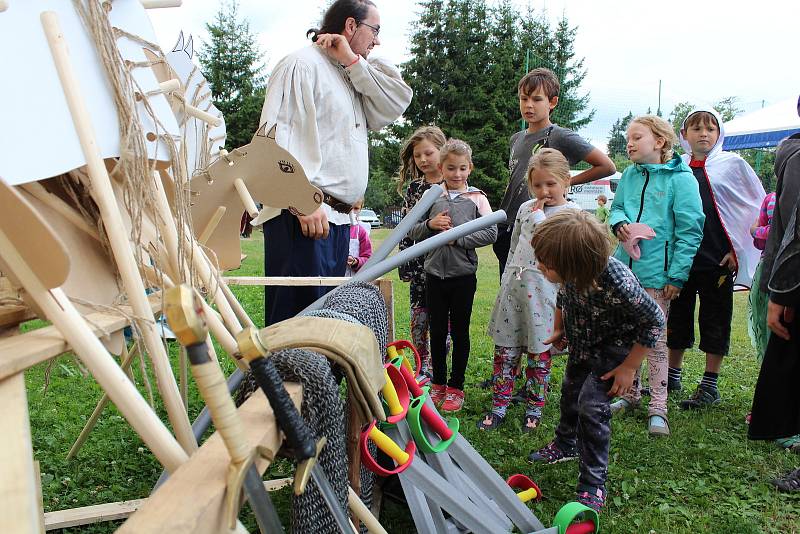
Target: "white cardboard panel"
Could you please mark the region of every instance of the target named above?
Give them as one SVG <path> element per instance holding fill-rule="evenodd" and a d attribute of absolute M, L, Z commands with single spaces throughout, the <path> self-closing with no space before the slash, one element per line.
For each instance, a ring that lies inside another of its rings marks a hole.
<path fill-rule="evenodd" d="M 119 128 L 111 91 L 97 53 L 70 0 L 36 0 L 11 2 L 8 10 L 0 14 L 0 70 L 5 75 L 0 88 L 0 173 L 8 184 L 21 184 L 60 174 L 84 165 L 85 162 L 40 20 L 40 13 L 48 10 L 56 12 L 69 49 L 73 68 L 79 77 L 83 96 L 89 106 L 96 139 L 103 158 L 119 156 Z M 110 17 L 113 25 L 152 41 L 156 39 L 146 12 L 138 0 L 115 0 Z M 177 135 L 177 124 L 165 98 L 160 95 L 149 98 L 161 122 L 170 134 Z M 145 57 L 140 45 L 121 37 L 118 42 L 123 57 L 135 61 L 144 61 Z M 157 83 L 150 69 L 136 69 L 134 75 L 144 92 L 157 90 Z M 148 141 L 149 156 L 154 159 L 168 160 L 167 148 Z M 149 117 L 143 117 L 146 132 L 155 130 Z"/>

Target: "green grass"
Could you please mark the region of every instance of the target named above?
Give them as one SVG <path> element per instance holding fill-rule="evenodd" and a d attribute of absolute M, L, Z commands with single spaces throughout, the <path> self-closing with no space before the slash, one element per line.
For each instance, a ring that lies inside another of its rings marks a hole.
<path fill-rule="evenodd" d="M 689 395 L 703 371 L 704 357 L 695 350 L 686 354 L 683 394 L 670 401 L 671 438 L 657 440 L 647 437 L 645 412 L 614 418 L 608 481 L 609 501 L 601 517 L 602 533 L 800 533 L 800 494 L 779 494 L 766 481 L 800 464 L 800 458 L 767 443 L 747 441 L 744 418 L 749 408 L 758 369 L 746 330 L 746 294 L 736 294 L 731 354 L 724 363 L 719 387 L 724 400 L 719 407 L 700 413 L 681 412 L 675 402 Z M 37 366 L 26 373 L 34 450 L 41 467 L 45 511 L 146 497 L 162 469 L 113 406 L 109 407 L 77 458 L 69 463 L 64 458 L 102 393 L 91 377 L 84 377 L 71 357 L 60 357 L 51 368 L 49 389 L 43 393 L 45 365 Z M 536 467 L 526 463 L 527 453 L 551 440 L 558 417 L 559 386 L 563 376 L 565 357 L 556 357 L 553 368 L 552 390 L 541 427 L 530 436 L 521 434 L 521 407 L 512 407 L 505 425 L 492 434 L 476 430 L 475 422 L 490 406 L 490 392 L 474 387 L 491 373 L 492 342 L 485 332 L 498 286 L 497 263 L 489 246 L 479 251 L 480 264 L 471 330 L 472 351 L 467 373 L 467 400 L 460 416 L 462 433 L 504 478 L 513 473 L 527 473 L 541 487 L 545 500 L 532 506 L 537 516 L 547 525 L 561 505 L 573 498 L 578 466 L 576 462 Z M 247 258 L 235 275 L 261 275 L 263 258 L 260 232 L 254 232 L 253 238 L 241 242 Z M 394 283 L 397 339 L 408 339 L 408 289 L 392 272 Z M 232 289 L 257 324 L 263 324 L 262 288 L 240 286 Z M 388 502 L 381 517 L 390 532 L 414 532 L 413 523 L 405 510 Z M 99 533 L 113 531 L 117 523 L 62 530 L 66 532 Z M 280 461 L 270 468 L 267 477 L 276 478 L 289 475 L 289 465 Z M 287 526 L 288 491 L 273 496 Z M 193 420 L 202 405 L 193 386 L 190 390 L 190 416 Z M 388 230 L 372 231 L 373 248 L 388 234 Z M 246 511 L 242 516 L 247 526 L 254 530 L 253 520 Z M 226 372 L 233 367 L 225 360 Z"/>

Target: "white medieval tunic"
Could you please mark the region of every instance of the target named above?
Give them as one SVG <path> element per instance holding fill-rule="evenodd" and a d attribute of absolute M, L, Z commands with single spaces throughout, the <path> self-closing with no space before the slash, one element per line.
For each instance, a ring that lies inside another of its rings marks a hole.
<path fill-rule="evenodd" d="M 412 90 L 402 79 L 398 70 L 381 58 L 363 59 L 345 69 L 317 46 L 311 45 L 287 56 L 278 63 L 270 75 L 261 116 L 261 124 L 267 123 L 267 131 L 277 122 L 276 143 L 288 151 L 299 161 L 311 183 L 330 195 L 348 204 L 353 204 L 365 194 L 368 178 L 368 129 L 377 131 L 397 119 L 406 109 L 412 99 Z M 323 204 L 329 221 L 334 224 L 349 224 L 349 216 L 332 210 L 327 204 Z M 278 213 L 274 211 L 259 218 L 258 224 Z"/>
<path fill-rule="evenodd" d="M 576 203 L 570 201 L 560 206 L 545 206 L 543 210 L 531 211 L 536 199 L 531 199 L 520 206 L 516 217 L 510 245 L 510 255 L 502 276 L 500 289 L 489 322 L 488 333 L 492 338 L 495 345 L 503 347 L 527 347 L 528 352 L 538 354 L 549 349 L 551 345 L 542 342 L 552 335 L 558 285 L 547 280 L 539 270 L 531 240 L 536 225 L 556 213 L 564 209 L 581 209 Z"/>

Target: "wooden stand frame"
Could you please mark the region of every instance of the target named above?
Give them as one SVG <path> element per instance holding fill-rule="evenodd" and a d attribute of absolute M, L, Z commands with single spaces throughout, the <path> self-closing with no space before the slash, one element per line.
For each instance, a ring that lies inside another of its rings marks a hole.
<path fill-rule="evenodd" d="M 222 441 L 216 433 L 203 444 L 198 451 L 176 469 L 168 481 L 149 499 L 132 500 L 43 513 L 38 468 L 34 463 L 23 376 L 25 370 L 70 350 L 70 345 L 53 325 L 28 332 L 0 339 L 0 398 L 5 408 L 2 418 L 8 423 L 3 428 L 14 429 L 3 449 L 6 459 L 0 459 L 0 532 L 38 533 L 43 531 L 114 520 L 129 518 L 118 532 L 225 532 L 224 506 L 225 478 L 229 457 Z M 245 420 L 250 444 L 264 445 L 277 452 L 280 442 L 268 404 L 262 393 L 257 391 L 239 410 L 241 417 Z M 348 279 L 273 279 L 261 277 L 243 278 L 227 278 L 228 284 L 253 285 L 339 285 Z M 347 439 L 350 484 L 356 494 L 360 493 L 360 460 L 357 435 L 359 423 L 350 421 L 351 434 Z M 121 315 L 98 312 L 87 316 L 95 334 L 118 331 L 129 325 Z M 394 339 L 393 289 L 391 280 L 382 279 L 375 282 L 384 297 L 389 315 L 389 338 Z M 298 407 L 301 399 L 301 386 L 287 383 L 287 388 Z M 149 296 L 149 306 L 153 313 L 159 312 L 160 294 Z M 260 472 L 264 472 L 270 463 L 263 460 L 256 462 Z M 268 481 L 265 486 L 275 485 Z"/>

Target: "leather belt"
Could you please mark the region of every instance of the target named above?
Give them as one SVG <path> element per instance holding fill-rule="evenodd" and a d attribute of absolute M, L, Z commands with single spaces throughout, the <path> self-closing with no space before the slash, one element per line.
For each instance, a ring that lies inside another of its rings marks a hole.
<path fill-rule="evenodd" d="M 344 214 L 348 214 L 352 211 L 353 207 L 351 204 L 348 204 L 326 193 L 323 193 L 323 202 L 327 204 L 335 211 Z"/>

